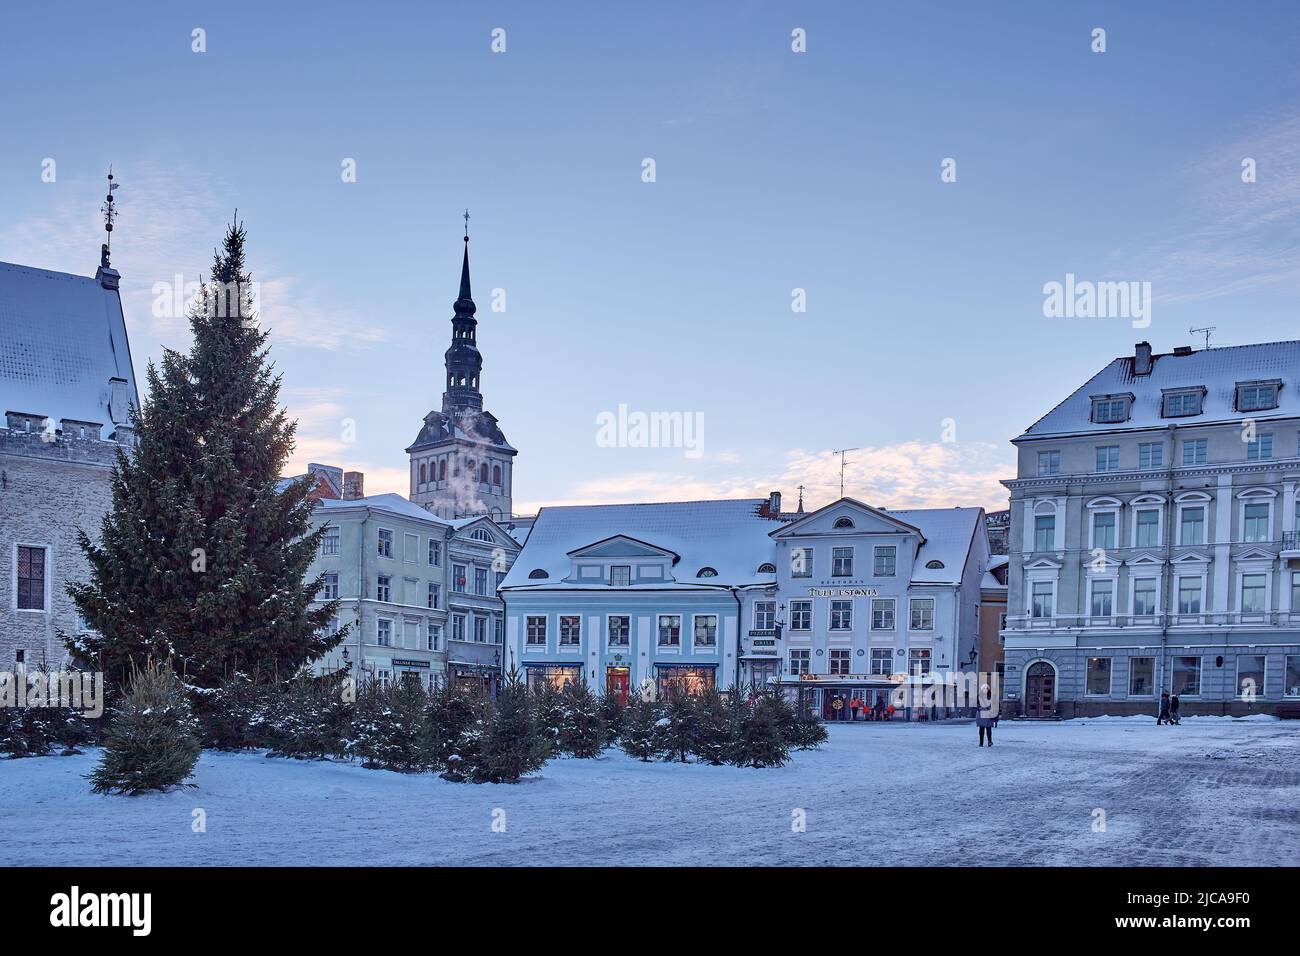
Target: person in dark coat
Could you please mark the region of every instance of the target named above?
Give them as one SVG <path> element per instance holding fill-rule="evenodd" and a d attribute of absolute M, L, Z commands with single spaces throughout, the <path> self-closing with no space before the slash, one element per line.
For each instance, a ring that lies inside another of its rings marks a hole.
<path fill-rule="evenodd" d="M 1157 725 L 1171 722 L 1170 699 L 1169 692 L 1165 691 L 1161 694 L 1159 714 L 1157 721 Z"/>
<path fill-rule="evenodd" d="M 1171 724 L 1180 724 L 1179 705 L 1179 699 L 1176 695 L 1171 698 L 1168 719 Z"/>
<path fill-rule="evenodd" d="M 993 744 L 993 729 L 995 725 L 995 719 L 988 711 L 980 710 L 977 715 L 976 722 L 979 734 L 979 746 L 984 747 L 986 738 L 990 748 Z"/>

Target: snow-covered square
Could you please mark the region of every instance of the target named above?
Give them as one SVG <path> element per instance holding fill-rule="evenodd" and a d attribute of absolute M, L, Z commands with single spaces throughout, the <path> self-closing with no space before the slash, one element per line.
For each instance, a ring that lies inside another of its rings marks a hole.
<path fill-rule="evenodd" d="M 974 725 L 878 723 L 833 726 L 822 750 L 797 753 L 785 768 L 761 770 L 637 761 L 612 748 L 599 760 L 556 759 L 519 785 L 451 784 L 432 775 L 404 775 L 341 763 L 268 759 L 260 753 L 203 753 L 190 789 L 136 798 L 93 796 L 86 780 L 98 754 L 0 761 L 0 862 L 6 865 L 730 865 L 872 866 L 985 864 L 1107 866 L 1300 865 L 1300 735 L 1295 724 L 1266 718 L 1245 720 L 1205 717 L 1162 728 L 1149 718 L 1108 718 L 1054 722 L 1001 722 L 993 749 L 977 747 Z"/>

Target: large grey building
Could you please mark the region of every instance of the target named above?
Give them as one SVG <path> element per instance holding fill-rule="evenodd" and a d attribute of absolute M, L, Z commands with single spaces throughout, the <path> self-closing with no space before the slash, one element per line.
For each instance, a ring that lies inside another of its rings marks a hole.
<path fill-rule="evenodd" d="M 106 250 L 94 278 L 0 262 L 0 409 L 5 413 L 0 432 L 0 672 L 21 664 L 56 667 L 66 656 L 59 633 L 74 634 L 84 628 L 65 586 L 88 577 L 88 567 L 76 542 L 79 529 L 97 538 L 101 519 L 111 502 L 110 473 L 119 447 L 132 447 L 131 408 L 139 402 L 119 292 L 119 274 L 110 267 Z"/>
<path fill-rule="evenodd" d="M 1162 689 L 1180 697 L 1184 713 L 1240 713 L 1275 710 L 1281 700 L 1300 697 L 1300 546 L 1296 496 L 1300 481 L 1300 341 L 1157 354 L 1143 341 L 1131 355 L 1116 358 L 1013 441 L 1018 451 L 1017 479 L 1005 482 L 1011 493 L 1008 615 L 1005 639 L 1007 705 L 1029 716 L 1155 713 Z"/>

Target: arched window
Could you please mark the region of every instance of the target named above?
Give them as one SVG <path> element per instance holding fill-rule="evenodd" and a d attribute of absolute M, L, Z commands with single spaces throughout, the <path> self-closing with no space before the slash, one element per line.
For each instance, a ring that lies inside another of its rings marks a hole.
<path fill-rule="evenodd" d="M 488 542 L 490 543 L 494 540 L 491 534 L 484 529 L 475 529 L 470 536 L 473 540 Z"/>
<path fill-rule="evenodd" d="M 697 572 L 697 578 L 709 578 L 716 577 L 718 573 L 714 568 L 705 566 Z"/>
<path fill-rule="evenodd" d="M 833 527 L 837 529 L 841 529 L 846 528 L 851 529 L 855 527 L 854 522 L 849 517 L 841 517 L 835 521 Z"/>
<path fill-rule="evenodd" d="M 499 486 L 502 482 L 502 473 L 499 465 L 494 465 L 492 475 L 492 484 Z"/>
<path fill-rule="evenodd" d="M 935 559 L 927 562 L 925 566 L 928 569 L 934 570 L 943 569 L 945 566 L 942 561 Z"/>
<path fill-rule="evenodd" d="M 439 461 L 438 469 L 439 473 L 438 480 L 446 480 L 446 459 L 444 458 Z"/>
<path fill-rule="evenodd" d="M 529 572 L 528 579 L 545 579 L 549 578 L 549 574 L 543 569 L 537 568 Z"/>
<path fill-rule="evenodd" d="M 419 470 L 419 482 L 422 484 L 427 482 L 427 465 L 421 462 Z"/>
<path fill-rule="evenodd" d="M 764 563 L 758 567 L 757 572 L 761 574 L 772 574 L 776 573 L 776 568 L 774 564 L 770 563 Z"/>
<path fill-rule="evenodd" d="M 480 467 L 480 481 L 483 483 L 488 483 L 489 477 L 489 469 L 487 463 L 482 463 Z"/>

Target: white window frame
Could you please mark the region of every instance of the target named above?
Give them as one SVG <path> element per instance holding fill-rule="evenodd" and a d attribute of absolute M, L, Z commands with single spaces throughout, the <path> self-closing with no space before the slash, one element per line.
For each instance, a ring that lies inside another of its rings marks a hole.
<path fill-rule="evenodd" d="M 606 615 L 605 627 L 606 641 L 606 647 L 614 649 L 631 647 L 632 615 L 625 613 L 612 613 Z M 616 618 L 621 619 L 626 622 L 626 640 L 618 643 L 612 642 L 613 630 L 610 623 Z"/>
<path fill-rule="evenodd" d="M 909 597 L 908 604 L 908 632 L 932 633 L 935 629 L 935 620 L 937 613 L 937 604 L 936 597 Z M 928 627 L 915 625 L 917 605 L 924 605 L 928 603 L 930 613 L 930 623 Z"/>
<path fill-rule="evenodd" d="M 1038 466 L 1037 477 L 1043 477 L 1056 476 L 1061 474 L 1061 454 L 1060 449 L 1038 450 Z"/>
<path fill-rule="evenodd" d="M 1091 697 L 1096 698 L 1113 696 L 1113 687 L 1116 669 L 1114 657 L 1101 655 L 1085 656 L 1084 665 L 1084 689 L 1085 697 Z M 1103 693 L 1097 693 L 1092 691 L 1089 686 L 1089 679 L 1091 674 L 1090 660 L 1108 660 L 1107 690 Z"/>
<path fill-rule="evenodd" d="M 1139 442 L 1138 447 L 1138 456 L 1139 470 L 1163 469 L 1163 441 L 1154 441 L 1152 442 Z M 1143 464 L 1144 451 L 1146 456 L 1146 463 Z"/>
<path fill-rule="evenodd" d="M 1267 565 L 1253 565 L 1247 563 L 1236 570 L 1234 593 L 1239 623 L 1246 623 L 1246 616 L 1261 619 L 1250 623 L 1267 623 L 1272 608 L 1273 574 Z M 1244 580 L 1245 576 L 1260 577 L 1264 578 L 1264 605 L 1262 611 L 1244 611 Z"/>
<path fill-rule="evenodd" d="M 716 613 L 697 613 L 692 615 L 691 644 L 691 649 L 701 648 L 716 650 L 718 646 L 718 635 L 720 616 Z M 713 638 L 711 642 L 699 643 L 697 639 L 700 618 L 713 618 Z"/>
<path fill-rule="evenodd" d="M 394 619 L 389 617 L 377 616 L 375 622 L 375 642 L 377 646 L 393 647 L 393 643 Z M 388 632 L 386 642 L 381 632 L 383 623 L 388 626 Z"/>
<path fill-rule="evenodd" d="M 873 547 L 872 577 L 897 577 L 898 545 L 879 545 Z M 877 571 L 882 556 L 887 556 L 891 558 L 890 565 L 893 569 L 887 573 Z M 892 556 L 888 554 L 892 551 Z"/>
<path fill-rule="evenodd" d="M 1209 495 L 1194 492 L 1177 497 L 1176 502 L 1176 522 L 1175 531 L 1178 547 L 1198 547 L 1205 546 L 1210 540 L 1210 507 L 1212 500 Z M 1188 542 L 1183 540 L 1183 513 L 1190 508 L 1198 508 L 1202 509 L 1203 518 L 1202 523 L 1202 540 L 1198 542 Z"/>
<path fill-rule="evenodd" d="M 561 648 L 568 647 L 582 647 L 582 614 L 559 614 L 557 621 L 557 646 Z M 567 636 L 566 631 L 570 632 Z"/>
<path fill-rule="evenodd" d="M 1201 467 L 1208 464 L 1208 438 L 1186 438 L 1182 440 L 1181 454 L 1179 460 L 1182 467 Z M 1194 453 L 1204 448 L 1205 456 L 1204 460 L 1198 461 L 1199 455 Z M 1189 447 L 1193 452 L 1192 461 L 1188 461 L 1188 455 Z"/>
<path fill-rule="evenodd" d="M 1162 572 L 1158 569 L 1153 569 L 1152 574 L 1146 574 L 1144 566 L 1138 565 L 1130 570 L 1128 604 L 1130 617 L 1151 618 L 1158 617 L 1162 612 Z M 1139 581 L 1152 581 L 1155 586 L 1154 610 L 1152 612 L 1139 614 L 1136 608 L 1136 585 Z"/>
<path fill-rule="evenodd" d="M 611 587 L 629 587 L 631 584 L 631 565 L 611 565 L 609 578 Z M 615 580 L 615 572 L 624 572 L 626 580 L 620 581 Z"/>
<path fill-rule="evenodd" d="M 1164 499 L 1156 496 L 1144 495 L 1133 499 L 1129 502 L 1130 516 L 1130 532 L 1129 539 L 1133 548 L 1159 548 L 1163 546 L 1165 530 L 1163 524 L 1166 503 Z M 1151 545 L 1144 545 L 1139 543 L 1138 527 L 1138 518 L 1139 512 L 1155 511 L 1157 515 L 1156 528 L 1156 543 Z"/>
<path fill-rule="evenodd" d="M 1095 474 L 1108 474 L 1120 471 L 1120 445 L 1109 444 L 1095 446 L 1095 454 L 1094 458 Z M 1106 454 L 1104 463 L 1106 467 L 1101 467 L 1103 450 Z M 1112 458 L 1111 452 L 1115 453 Z"/>
<path fill-rule="evenodd" d="M 853 599 L 833 599 L 828 602 L 828 632 L 843 633 L 853 632 Z M 837 627 L 834 623 L 837 613 L 840 615 L 841 624 Z M 841 605 L 838 612 L 835 605 Z"/>
<path fill-rule="evenodd" d="M 393 529 L 381 527 L 377 529 L 376 545 L 377 543 L 376 556 L 390 560 L 394 559 L 393 551 L 394 549 L 394 533 Z M 387 549 L 385 552 L 385 544 Z"/>
<path fill-rule="evenodd" d="M 789 630 L 793 632 L 812 632 L 814 602 L 810 600 L 792 600 L 790 604 L 790 625 Z M 801 627 L 796 624 L 797 615 L 806 614 L 806 626 Z"/>
<path fill-rule="evenodd" d="M 888 676 L 893 673 L 893 660 L 894 650 L 891 646 L 883 648 L 872 648 L 871 653 L 870 673 L 874 676 Z M 883 662 L 884 668 L 877 671 L 877 662 Z"/>
<path fill-rule="evenodd" d="M 807 648 L 793 648 L 789 650 L 788 665 L 790 674 L 795 675 L 810 673 L 811 661 L 811 651 Z"/>
<path fill-rule="evenodd" d="M 754 601 L 753 608 L 753 630 L 774 630 L 776 622 L 777 602 L 773 600 Z M 762 618 L 765 614 L 769 619 L 767 624 L 762 624 Z"/>
<path fill-rule="evenodd" d="M 340 554 L 341 546 L 341 529 L 339 525 L 327 525 L 320 541 L 320 549 L 319 554 L 322 556 L 336 556 Z M 331 547 L 333 549 L 327 549 L 327 542 Z"/>
<path fill-rule="evenodd" d="M 814 548 L 802 546 L 792 548 L 790 554 L 790 577 L 795 578 L 813 578 L 814 558 Z M 799 556 L 805 558 L 803 570 L 798 570 Z"/>
<path fill-rule="evenodd" d="M 892 634 L 897 628 L 897 607 L 895 597 L 871 599 L 871 615 L 870 630 L 874 632 L 887 632 Z M 876 626 L 876 615 L 878 606 L 882 611 L 886 609 L 891 623 L 887 626 Z"/>
<path fill-rule="evenodd" d="M 850 578 L 854 576 L 855 556 L 855 547 L 844 545 L 832 547 L 832 562 L 831 573 L 832 577 Z M 839 563 L 846 560 L 848 561 L 847 571 L 843 572 L 838 570 Z M 847 558 L 844 554 L 840 552 L 847 552 Z"/>
<path fill-rule="evenodd" d="M 656 646 L 661 651 L 680 650 L 681 644 L 682 615 L 673 613 L 656 615 Z M 663 622 L 667 619 L 676 619 L 677 641 L 673 643 L 664 641 Z"/>
<path fill-rule="evenodd" d="M 1238 494 L 1238 526 L 1240 530 L 1240 539 L 1238 543 L 1253 544 L 1265 544 L 1273 541 L 1275 512 L 1274 503 L 1276 493 L 1266 489 L 1249 489 Z M 1267 537 L 1263 539 L 1251 540 L 1246 537 L 1246 508 L 1253 505 L 1267 505 L 1266 530 Z"/>
<path fill-rule="evenodd" d="M 1099 515 L 1108 514 L 1114 516 L 1112 525 L 1114 540 L 1112 544 L 1105 546 L 1105 550 L 1117 550 L 1121 547 L 1120 534 L 1121 529 L 1120 514 L 1120 506 L 1118 502 L 1111 503 L 1114 499 L 1110 499 L 1103 503 L 1092 503 L 1088 504 L 1089 516 L 1088 524 L 1089 530 L 1089 547 L 1091 551 L 1103 546 L 1097 543 L 1097 524 L 1096 520 Z"/>
<path fill-rule="evenodd" d="M 546 648 L 548 639 L 548 615 L 525 615 L 524 622 L 524 635 L 525 647 L 540 648 Z M 540 621 L 540 625 L 533 623 Z M 540 640 L 535 639 L 540 636 Z"/>
<path fill-rule="evenodd" d="M 1118 576 L 1109 572 L 1095 575 L 1089 575 L 1088 579 L 1086 615 L 1089 621 L 1098 620 L 1113 622 L 1117 614 L 1118 594 Z M 1108 583 L 1110 587 L 1111 610 L 1109 614 L 1093 614 L 1093 602 L 1096 586 L 1100 582 Z"/>

